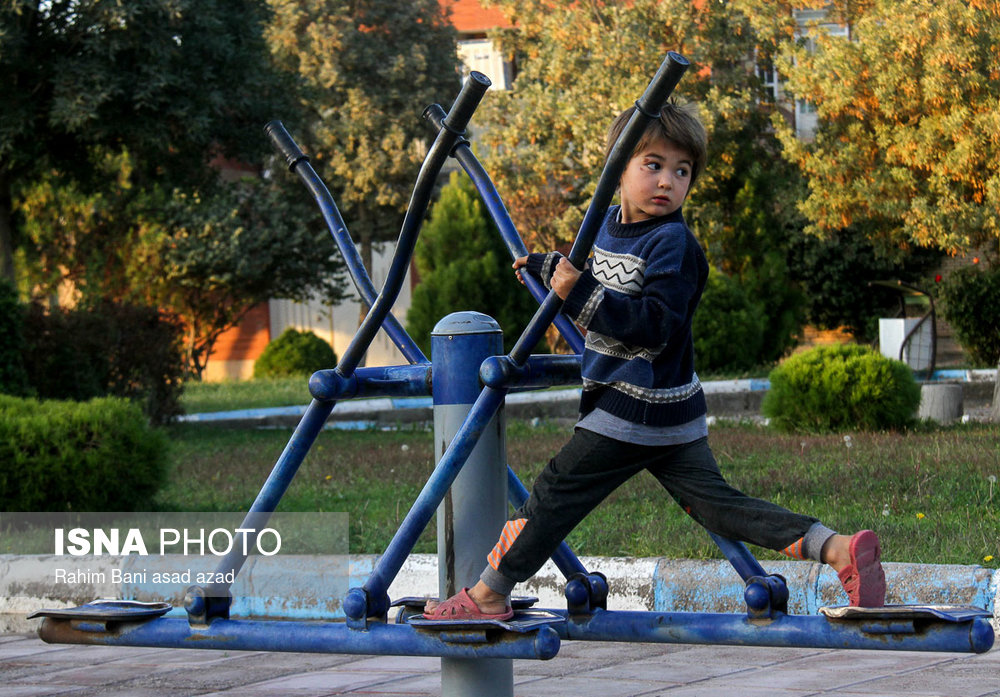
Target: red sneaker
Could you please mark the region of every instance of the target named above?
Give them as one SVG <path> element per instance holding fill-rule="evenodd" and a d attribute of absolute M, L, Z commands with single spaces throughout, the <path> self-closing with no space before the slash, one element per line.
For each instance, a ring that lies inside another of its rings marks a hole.
<path fill-rule="evenodd" d="M 885 603 L 886 586 L 884 572 L 880 563 L 881 550 L 877 535 L 872 530 L 864 530 L 855 534 L 851 539 L 849 548 L 851 564 L 840 571 L 838 576 L 849 598 L 851 607 L 882 607 Z"/>

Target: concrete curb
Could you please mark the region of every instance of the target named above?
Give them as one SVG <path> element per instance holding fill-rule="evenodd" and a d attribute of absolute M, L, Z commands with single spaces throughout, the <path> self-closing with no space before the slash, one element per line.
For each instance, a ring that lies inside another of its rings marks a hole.
<path fill-rule="evenodd" d="M 429 397 L 381 398 L 350 400 L 337 403 L 325 426 L 331 429 L 359 429 L 385 427 L 432 421 L 432 403 Z M 709 415 L 719 418 L 754 418 L 760 414 L 761 404 L 770 386 L 768 379 L 742 379 L 726 381 L 709 381 L 703 383 Z M 506 399 L 507 418 L 528 419 L 577 419 L 580 391 L 579 387 L 509 394 Z M 210 423 L 230 427 L 295 427 L 308 407 L 297 406 L 184 415 L 177 420 L 186 423 Z M 936 372 L 932 384 L 961 384 L 965 409 L 988 408 L 992 402 L 996 370 L 942 370 Z"/>
<path fill-rule="evenodd" d="M 181 615 L 185 585 L 150 584 L 151 574 L 158 570 L 187 569 L 193 562 L 179 555 L 146 558 L 126 557 L 77 558 L 72 563 L 95 572 L 74 582 L 56 582 L 51 571 L 66 558 L 41 555 L 0 555 L 0 614 L 26 614 L 43 608 L 72 607 L 100 597 L 171 602 Z M 278 557 L 251 557 L 233 586 L 233 615 L 334 620 L 345 618 L 340 603 L 348 588 L 363 585 L 373 570 L 377 555 L 282 556 Z M 640 558 L 581 557 L 586 568 L 606 574 L 610 584 L 609 609 L 625 610 L 744 613 L 743 582 L 727 562 Z M 886 563 L 890 604 L 927 604 L 974 605 L 991 611 L 995 629 L 1000 633 L 1000 571 L 977 566 Z M 819 607 L 846 603 L 835 573 L 822 564 L 798 561 L 761 562 L 766 570 L 786 577 L 790 589 L 789 612 L 796 614 L 817 614 Z M 389 590 L 390 598 L 435 595 L 438 582 L 437 555 L 422 554 L 409 556 Z M 564 579 L 550 561 L 534 578 L 515 589 L 515 595 L 537 596 L 541 607 L 564 607 Z M 122 580 L 114 582 L 114 569 Z M 136 578 L 141 568 L 147 576 Z"/>

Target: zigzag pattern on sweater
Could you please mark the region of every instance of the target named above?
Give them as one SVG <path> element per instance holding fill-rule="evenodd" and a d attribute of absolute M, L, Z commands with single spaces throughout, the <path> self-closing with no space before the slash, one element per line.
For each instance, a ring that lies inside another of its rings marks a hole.
<path fill-rule="evenodd" d="M 653 404 L 664 404 L 680 402 L 689 399 L 703 389 L 699 378 L 695 372 L 690 383 L 672 388 L 646 388 L 620 381 L 605 383 L 584 378 L 583 385 L 584 391 L 591 390 L 606 386 L 639 400 Z"/>
<path fill-rule="evenodd" d="M 644 274 L 646 266 L 646 261 L 639 257 L 627 254 L 617 254 L 595 247 L 591 270 L 594 278 L 606 287 L 619 292 L 633 296 L 641 294 L 644 283 Z"/>
<path fill-rule="evenodd" d="M 585 337 L 586 348 L 600 354 L 624 360 L 641 359 L 651 362 L 666 348 L 666 343 L 654 348 L 626 344 L 612 337 L 590 330 Z"/>

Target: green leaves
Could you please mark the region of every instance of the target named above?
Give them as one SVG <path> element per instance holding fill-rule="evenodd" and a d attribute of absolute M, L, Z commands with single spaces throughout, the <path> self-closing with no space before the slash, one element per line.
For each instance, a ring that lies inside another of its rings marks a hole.
<path fill-rule="evenodd" d="M 505 334 L 505 350 L 509 350 L 531 317 L 537 306 L 528 291 L 517 283 L 508 254 L 497 231 L 488 223 L 472 184 L 464 174 L 453 173 L 431 210 L 431 215 L 418 241 L 415 253 L 415 262 L 421 281 L 414 291 L 410 308 L 407 314 L 407 330 L 429 356 L 430 332 L 441 318 L 454 311 L 473 310 L 488 314 L 498 321 Z"/>
<path fill-rule="evenodd" d="M 295 78 L 305 123 L 300 141 L 333 193 L 355 240 L 385 241 L 397 236 L 409 196 L 427 146 L 430 130 L 419 116 L 427 105 L 452 99 L 460 89 L 455 31 L 446 20 L 437 0 L 417 0 L 402 3 L 391 0 L 321 0 L 270 0 L 275 13 L 268 35 L 274 59 Z"/>

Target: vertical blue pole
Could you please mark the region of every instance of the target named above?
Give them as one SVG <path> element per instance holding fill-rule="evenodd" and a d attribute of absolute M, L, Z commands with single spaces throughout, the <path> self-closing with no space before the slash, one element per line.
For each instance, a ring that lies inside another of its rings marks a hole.
<path fill-rule="evenodd" d="M 444 598 L 476 583 L 507 518 L 507 475 L 504 430 L 504 415 L 502 405 L 486 427 L 438 509 L 437 522 L 440 597 Z M 448 445 L 458 432 L 482 389 L 479 377 L 480 364 L 488 357 L 504 353 L 500 326 L 489 316 L 475 312 L 458 312 L 443 318 L 432 331 L 432 378 L 434 413 L 435 457 L 440 462 Z M 510 659 L 441 658 L 442 697 L 513 697 L 513 665 Z"/>

